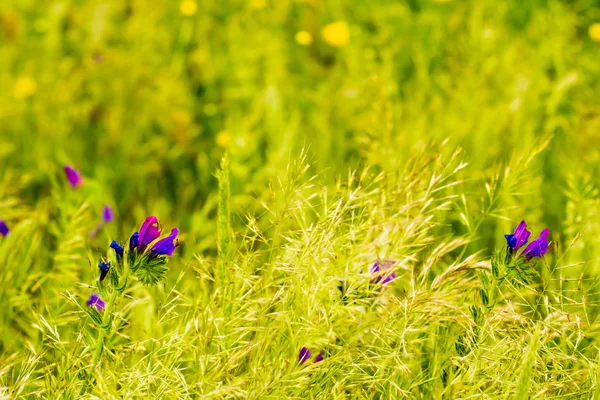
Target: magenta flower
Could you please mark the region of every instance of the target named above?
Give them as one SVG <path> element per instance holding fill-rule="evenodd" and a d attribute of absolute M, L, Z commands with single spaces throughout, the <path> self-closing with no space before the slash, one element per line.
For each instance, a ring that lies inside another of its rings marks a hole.
<path fill-rule="evenodd" d="M 4 237 L 8 235 L 10 230 L 4 220 L 0 220 L 0 235 L 4 236 Z"/>
<path fill-rule="evenodd" d="M 549 244 L 548 237 L 550 232 L 548 228 L 541 231 L 540 236 L 529 244 L 523 252 L 522 254 L 526 259 L 530 259 L 536 257 L 542 257 L 547 251 Z"/>
<path fill-rule="evenodd" d="M 102 211 L 102 217 L 103 223 L 108 223 L 114 220 L 114 213 L 112 207 L 108 205 L 105 205 Z"/>
<path fill-rule="evenodd" d="M 148 216 L 142 224 L 139 233 L 139 252 L 141 253 L 145 251 L 147 246 L 160 236 L 161 232 L 158 222 L 157 217 L 153 216 Z"/>
<path fill-rule="evenodd" d="M 149 216 L 142 224 L 139 232 L 135 232 L 130 239 L 130 251 L 136 250 L 140 254 L 145 252 L 148 246 L 158 238 L 159 238 L 162 232 L 161 227 L 159 226 L 157 217 L 153 216 Z M 159 256 L 161 255 L 172 256 L 175 249 L 178 245 L 177 238 L 179 232 L 178 228 L 174 228 L 169 235 L 155 242 L 152 246 L 149 253 L 153 257 Z"/>
<path fill-rule="evenodd" d="M 511 254 L 526 244 L 529 239 L 531 232 L 527 228 L 526 221 L 522 220 L 515 230 L 513 234 L 504 234 L 507 241 L 507 245 Z"/>
<path fill-rule="evenodd" d="M 99 294 L 95 292 L 92 292 L 86 304 L 89 307 L 95 306 L 98 311 L 100 311 L 104 310 L 105 306 L 105 302 L 101 299 Z"/>
<path fill-rule="evenodd" d="M 299 358 L 299 363 L 302 364 L 307 361 L 310 357 L 311 355 L 311 351 L 306 347 L 304 347 L 300 350 L 298 360 Z"/>
<path fill-rule="evenodd" d="M 74 188 L 79 187 L 83 185 L 83 179 L 80 172 L 74 169 L 74 168 L 69 165 L 65 165 L 64 170 L 65 168 L 65 173 L 70 185 Z"/>
<path fill-rule="evenodd" d="M 390 269 L 397 262 L 389 260 L 385 260 L 381 262 L 378 260 L 371 266 L 370 271 L 371 274 L 377 274 L 372 280 L 371 278 L 371 282 L 376 284 L 380 283 L 384 285 L 397 278 L 395 272 L 387 273 L 386 271 Z"/>

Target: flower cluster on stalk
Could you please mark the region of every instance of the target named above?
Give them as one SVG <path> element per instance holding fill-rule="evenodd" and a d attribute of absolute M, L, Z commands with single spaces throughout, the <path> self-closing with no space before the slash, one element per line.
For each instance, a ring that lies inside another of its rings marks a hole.
<path fill-rule="evenodd" d="M 172 229 L 170 234 L 161 238 L 162 229 L 156 216 L 148 216 L 142 224 L 139 231 L 134 232 L 130 238 L 126 248 L 114 239 L 109 246 L 115 251 L 117 269 L 113 268 L 110 260 L 101 260 L 98 265 L 99 273 L 99 283 L 103 282 L 107 276 L 111 276 L 112 285 L 115 286 L 119 283 L 118 272 L 125 268 L 129 268 L 143 284 L 153 285 L 164 279 L 167 269 L 165 265 L 174 252 L 178 245 L 177 237 L 179 232 L 177 228 Z M 92 293 L 87 303 L 90 307 L 95 306 L 99 312 L 104 309 L 104 303 L 98 293 Z"/>
<path fill-rule="evenodd" d="M 526 221 L 522 220 L 516 228 L 514 233 L 505 235 L 507 242 L 507 251 L 509 255 L 513 255 L 528 242 L 531 232 L 527 227 Z M 521 254 L 527 261 L 535 257 L 541 258 L 547 252 L 549 245 L 548 237 L 550 233 L 549 229 L 545 228 L 541 232 L 538 238 L 529 243 Z"/>
<path fill-rule="evenodd" d="M 144 284 L 152 285 L 162 280 L 167 269 L 164 266 L 167 262 L 168 257 L 172 256 L 174 251 L 178 245 L 177 237 L 179 233 L 178 228 L 173 228 L 169 234 L 161 238 L 162 229 L 158 222 L 157 216 L 148 216 L 142 224 L 139 230 L 133 233 L 129 240 L 127 253 L 124 246 L 113 240 L 110 246 L 115 252 L 118 264 L 123 262 L 125 255 L 127 258 L 128 266 Z"/>

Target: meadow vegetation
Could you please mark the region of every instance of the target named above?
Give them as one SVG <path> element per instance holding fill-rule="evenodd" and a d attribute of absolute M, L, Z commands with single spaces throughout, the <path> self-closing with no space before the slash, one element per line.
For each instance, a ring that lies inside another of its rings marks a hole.
<path fill-rule="evenodd" d="M 0 2 L 0 217 L 9 233 L 0 228 L 0 398 L 313 399 L 393 399 L 526 398 L 600 399 L 600 290 L 598 277 L 600 254 L 600 4 L 593 0 L 383 0 L 344 2 L 333 0 L 34 1 L 12 0 Z M 179 245 L 170 257 L 170 241 L 134 245 L 131 238 L 148 216 L 157 216 L 166 234 L 178 227 Z M 524 219 L 531 230 L 530 243 L 549 227 L 549 250 L 535 254 L 505 238 Z"/>

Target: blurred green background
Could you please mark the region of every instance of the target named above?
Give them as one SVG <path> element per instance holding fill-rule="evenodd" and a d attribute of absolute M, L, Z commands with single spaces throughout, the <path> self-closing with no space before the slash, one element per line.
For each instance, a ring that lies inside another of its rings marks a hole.
<path fill-rule="evenodd" d="M 32 208 L 47 195 L 48 183 L 62 175 L 62 165 L 72 163 L 98 185 L 102 201 L 116 204 L 120 218 L 132 222 L 148 209 L 169 216 L 199 240 L 211 232 L 205 224 L 216 185 L 213 175 L 219 158 L 226 148 L 231 154 L 234 199 L 240 207 L 249 206 L 248 196 L 260 196 L 272 176 L 305 146 L 316 170 L 331 180 L 348 169 L 368 165 L 381 170 L 396 170 L 416 148 L 428 142 L 446 140 L 464 148 L 473 175 L 485 175 L 520 149 L 532 149 L 541 138 L 553 138 L 539 162 L 539 187 L 515 217 L 539 211 L 554 229 L 568 229 L 567 197 L 563 191 L 571 174 L 577 192 L 583 185 L 597 186 L 600 126 L 598 75 L 600 71 L 600 26 L 600 10 L 596 1 L 376 1 L 362 2 L 320 1 L 131 1 L 7 1 L 0 6 L 0 166 L 5 180 L 2 196 L 16 195 Z M 13 222 L 12 210 L 3 203 L 0 214 Z M 20 184 L 6 182 L 7 176 L 16 176 Z"/>

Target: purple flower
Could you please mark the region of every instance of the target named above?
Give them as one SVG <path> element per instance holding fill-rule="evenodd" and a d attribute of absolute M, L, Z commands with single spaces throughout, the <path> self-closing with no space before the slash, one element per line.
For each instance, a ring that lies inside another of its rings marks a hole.
<path fill-rule="evenodd" d="M 139 233 L 139 252 L 144 252 L 147 246 L 160 236 L 161 231 L 160 230 L 157 217 L 153 216 L 148 216 L 142 224 Z"/>
<path fill-rule="evenodd" d="M 321 351 L 317 356 L 314 361 L 314 363 L 317 363 L 322 361 L 323 359 L 323 352 Z"/>
<path fill-rule="evenodd" d="M 120 245 L 114 240 L 113 240 L 110 245 L 110 247 L 114 249 L 116 254 L 117 260 L 119 261 L 123 258 L 124 252 L 124 248 Z"/>
<path fill-rule="evenodd" d="M 101 281 L 105 278 L 109 271 L 111 265 L 110 261 L 105 261 L 107 262 L 101 261 L 98 266 L 101 272 L 99 280 Z"/>
<path fill-rule="evenodd" d="M 171 234 L 161 239 L 154 244 L 151 249 L 151 255 L 154 256 L 161 255 L 165 255 L 172 256 L 174 251 L 177 246 L 177 237 L 179 230 L 175 228 L 171 230 Z"/>
<path fill-rule="evenodd" d="M 72 167 L 69 165 L 65 165 L 64 169 L 65 169 L 66 176 L 68 180 L 71 187 L 75 188 L 83 185 L 83 179 L 81 176 L 80 172 L 76 170 Z"/>
<path fill-rule="evenodd" d="M 516 251 L 520 248 L 526 244 L 529 239 L 531 232 L 527 228 L 526 221 L 522 220 L 515 230 L 513 234 L 505 234 L 505 236 L 509 250 L 512 253 Z"/>
<path fill-rule="evenodd" d="M 112 221 L 114 218 L 114 213 L 112 207 L 108 205 L 105 205 L 102 211 L 102 219 L 104 223 L 108 223 Z"/>
<path fill-rule="evenodd" d="M 378 260 L 371 266 L 370 271 L 371 274 L 378 274 L 369 282 L 377 284 L 380 283 L 384 285 L 397 278 L 395 272 L 387 273 L 385 271 L 391 268 L 397 262 L 389 260 L 384 260 L 382 263 Z"/>
<path fill-rule="evenodd" d="M 539 237 L 531 242 L 526 248 L 522 254 L 526 259 L 530 259 L 534 257 L 542 257 L 547 251 L 549 244 L 547 238 L 550 232 L 548 228 L 544 228 L 546 229 L 542 230 Z"/>
<path fill-rule="evenodd" d="M 310 350 L 306 347 L 304 347 L 300 350 L 298 360 L 299 358 L 299 363 L 302 364 L 308 360 L 310 358 L 311 354 Z"/>
<path fill-rule="evenodd" d="M 105 302 L 101 299 L 99 294 L 95 292 L 92 292 L 86 304 L 89 307 L 95 306 L 98 311 L 100 311 L 104 310 L 105 306 Z"/>
<path fill-rule="evenodd" d="M 0 220 L 0 235 L 4 236 L 4 237 L 8 235 L 9 231 L 10 231 L 4 220 Z"/>
<path fill-rule="evenodd" d="M 130 239 L 130 251 L 136 249 L 138 254 L 144 253 L 149 245 L 153 243 L 161 235 L 162 231 L 159 225 L 158 220 L 155 216 L 149 216 L 143 223 L 139 231 L 134 233 Z M 174 228 L 169 235 L 155 242 L 148 253 L 153 257 L 162 256 L 172 256 L 175 249 L 178 245 L 177 241 L 178 229 Z"/>
<path fill-rule="evenodd" d="M 139 232 L 136 231 L 131 237 L 130 239 L 129 246 L 129 250 L 132 251 L 136 249 L 139 245 Z"/>

